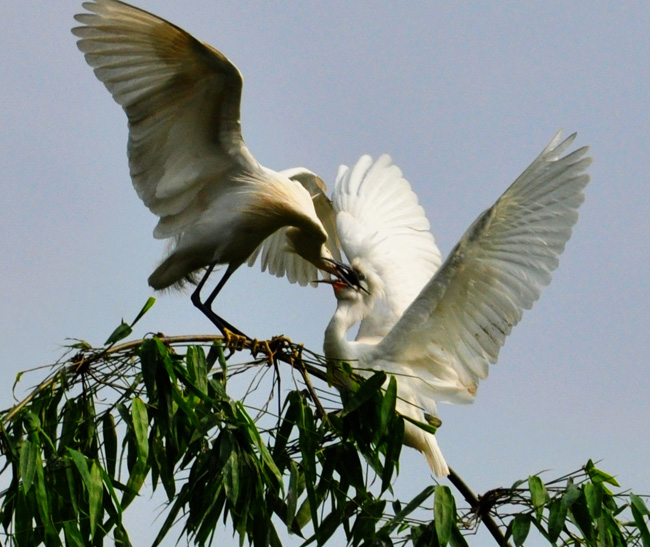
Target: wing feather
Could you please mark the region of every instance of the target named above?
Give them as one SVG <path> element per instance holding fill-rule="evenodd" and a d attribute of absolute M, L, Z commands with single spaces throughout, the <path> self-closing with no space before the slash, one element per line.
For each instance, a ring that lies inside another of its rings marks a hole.
<path fill-rule="evenodd" d="M 464 386 L 470 395 L 474 394 L 479 380 L 487 377 L 489 364 L 495 362 L 508 334 L 521 318 L 524 309 L 530 309 L 540 295 L 542 288 L 548 284 L 578 216 L 577 211 L 584 199 L 583 190 L 589 179 L 585 171 L 592 160 L 586 156 L 588 148 L 582 147 L 567 155 L 561 156 L 574 141 L 575 134 L 562 141 L 559 132 L 540 155 L 495 203 L 473 223 L 440 269 L 405 312 L 399 321 L 376 349 L 387 360 L 398 362 L 422 372 L 443 368 L 454 372 L 458 386 Z"/>
<path fill-rule="evenodd" d="M 299 283 L 302 287 L 308 284 L 316 285 L 315 281 L 327 275 L 309 262 L 290 250 L 286 235 L 287 228 L 281 228 L 265 239 L 248 260 L 248 265 L 253 267 L 259 256 L 262 270 L 282 278 L 285 274 L 291 283 Z M 290 179 L 301 183 L 312 197 L 316 213 L 327 233 L 326 247 L 334 260 L 340 262 L 341 258 L 339 248 L 334 209 L 330 200 L 327 196 L 327 187 L 323 180 L 312 172 L 304 168 L 292 168 L 279 173 Z"/>
<path fill-rule="evenodd" d="M 161 218 L 154 235 L 159 238 L 173 237 L 197 220 L 204 210 L 201 197 L 209 190 L 213 195 L 236 183 L 235 172 L 260 169 L 243 142 L 240 125 L 241 76 L 236 67 L 220 52 L 200 42 L 178 27 L 154 15 L 116 0 L 96 0 L 82 4 L 88 12 L 74 16 L 82 25 L 71 31 L 79 38 L 78 46 L 98 77 L 127 114 L 129 125 L 128 155 L 133 184 L 139 196 L 150 210 Z"/>
<path fill-rule="evenodd" d="M 337 227 L 342 249 L 353 264 L 363 261 L 364 271 L 370 269 L 381 282 L 382 287 L 375 287 L 373 294 L 374 309 L 361 322 L 358 338 L 385 336 L 441 264 L 441 258 L 424 211 L 410 185 L 388 155 L 382 155 L 373 164 L 372 157 L 365 155 L 351 168 L 340 166 L 333 197 L 334 208 L 337 212 Z"/>

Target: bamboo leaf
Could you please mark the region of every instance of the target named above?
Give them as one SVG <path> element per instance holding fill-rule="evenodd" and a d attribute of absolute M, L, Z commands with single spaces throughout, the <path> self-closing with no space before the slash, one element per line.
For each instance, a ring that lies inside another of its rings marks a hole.
<path fill-rule="evenodd" d="M 114 418 L 110 412 L 106 412 L 102 418 L 102 430 L 104 442 L 104 450 L 106 465 L 106 470 L 111 477 L 115 476 L 117 460 L 117 449 L 118 441 Z"/>
<path fill-rule="evenodd" d="M 589 460 L 585 466 L 585 470 L 593 482 L 603 482 L 608 483 L 614 486 L 620 486 L 619 484 L 613 476 L 600 470 L 596 468 L 592 460 Z"/>
<path fill-rule="evenodd" d="M 548 530 L 549 539 L 553 543 L 555 543 L 559 537 L 563 529 L 567 514 L 567 506 L 563 500 L 556 500 L 551 503 L 549 511 Z"/>
<path fill-rule="evenodd" d="M 647 507 L 641 498 L 634 494 L 630 494 L 631 505 L 631 509 L 634 521 L 639 531 L 644 547 L 650 547 L 650 532 L 643 515 L 650 515 Z"/>
<path fill-rule="evenodd" d="M 142 463 L 146 463 L 149 451 L 148 434 L 148 415 L 145 403 L 139 398 L 135 398 L 132 402 L 132 414 L 133 430 L 137 445 L 138 458 Z"/>
<path fill-rule="evenodd" d="M 80 474 L 87 491 L 90 487 L 91 480 L 86 458 L 85 456 L 76 450 L 69 448 L 68 452 L 72 458 L 72 459 Z"/>
<path fill-rule="evenodd" d="M 88 492 L 89 517 L 90 523 L 91 537 L 94 537 L 97 528 L 97 524 L 101 522 L 102 514 L 103 488 L 103 483 L 100 469 L 96 462 L 93 462 L 90 470 L 89 477 L 90 482 Z"/>
<path fill-rule="evenodd" d="M 455 501 L 449 487 L 438 485 L 435 487 L 434 504 L 434 518 L 436 533 L 440 547 L 445 547 L 450 541 L 452 533 L 452 529 L 456 521 L 456 516 Z"/>
<path fill-rule="evenodd" d="M 588 509 L 593 519 L 597 519 L 601 516 L 602 508 L 603 491 L 601 483 L 588 483 L 584 485 L 584 492 Z"/>
<path fill-rule="evenodd" d="M 531 496 L 531 501 L 537 517 L 538 521 L 541 520 L 548 495 L 545 486 L 539 476 L 533 475 L 528 478 L 528 483 Z"/>
<path fill-rule="evenodd" d="M 127 337 L 132 333 L 132 329 L 130 325 L 122 321 L 120 325 L 113 331 L 104 344 L 105 345 L 111 345 Z"/>
<path fill-rule="evenodd" d="M 344 417 L 357 409 L 374 396 L 382 386 L 386 379 L 386 374 L 382 372 L 375 372 L 370 378 L 363 382 L 359 388 L 346 403 L 341 416 Z"/>
<path fill-rule="evenodd" d="M 19 471 L 21 476 L 24 493 L 27 494 L 31 487 L 36 473 L 36 466 L 37 452 L 39 448 L 38 444 L 27 439 L 26 438 L 23 442 L 20 453 Z"/>
<path fill-rule="evenodd" d="M 65 521 L 63 524 L 64 531 L 64 535 L 66 542 L 66 546 L 86 547 L 87 543 L 84 539 L 75 521 Z"/>
<path fill-rule="evenodd" d="M 512 528 L 512 534 L 513 540 L 516 546 L 524 545 L 524 543 L 530 531 L 531 517 L 529 514 L 524 513 L 520 513 L 515 516 L 511 524 Z"/>
<path fill-rule="evenodd" d="M 131 324 L 132 328 L 147 312 L 155 303 L 156 299 L 153 297 L 149 297 L 147 301 L 136 317 Z"/>
<path fill-rule="evenodd" d="M 397 398 L 397 384 L 394 376 L 390 376 L 390 378 L 383 399 L 380 414 L 380 426 L 379 431 L 385 433 L 389 428 L 389 424 L 395 420 L 395 406 Z"/>
<path fill-rule="evenodd" d="M 391 533 L 409 514 L 422 505 L 422 503 L 432 495 L 435 491 L 435 486 L 428 486 L 416 496 L 390 520 L 382 527 L 381 531 L 387 535 Z"/>

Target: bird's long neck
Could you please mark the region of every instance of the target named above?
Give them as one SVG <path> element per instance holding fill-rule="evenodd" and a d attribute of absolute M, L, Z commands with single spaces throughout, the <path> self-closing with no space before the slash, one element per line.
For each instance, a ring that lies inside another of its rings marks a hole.
<path fill-rule="evenodd" d="M 357 308 L 347 301 L 339 301 L 337 308 L 325 331 L 324 344 L 324 352 L 326 357 L 333 359 L 339 359 L 344 360 L 357 358 L 356 342 L 352 342 L 347 339 L 347 333 L 357 321 L 361 320 Z"/>

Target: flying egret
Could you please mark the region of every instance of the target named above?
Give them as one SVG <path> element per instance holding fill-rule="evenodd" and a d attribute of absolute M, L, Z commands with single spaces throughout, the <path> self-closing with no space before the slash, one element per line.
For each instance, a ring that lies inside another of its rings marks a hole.
<path fill-rule="evenodd" d="M 425 214 L 401 173 L 385 155 L 373 165 L 369 157 L 362 157 L 353 169 L 341 168 L 333 195 L 340 244 L 362 282 L 363 292 L 337 280 L 333 282 L 338 307 L 325 332 L 324 351 L 327 358 L 346 361 L 363 376 L 379 369 L 397 378 L 397 412 L 418 422 L 437 424 L 437 402 L 466 403 L 473 401 L 480 380 L 487 378 L 489 363 L 495 363 L 506 336 L 538 298 L 543 287 L 548 284 L 578 216 L 577 211 L 584 198 L 582 192 L 589 179 L 585 171 L 591 162 L 585 146 L 565 155 L 574 140 L 575 134 L 562 141 L 560 132 L 501 197 L 470 226 L 442 266 Z M 406 420 L 404 443 L 423 452 L 436 476 L 448 476 L 449 469 L 433 435 Z M 355 341 L 348 341 L 345 334 L 360 320 L 360 327 Z"/>
<path fill-rule="evenodd" d="M 253 255 L 267 237 L 280 230 L 274 246 L 265 250 L 262 264 L 280 260 L 289 279 L 304 285 L 318 278 L 318 270 L 345 277 L 346 267 L 337 263 L 340 259 L 331 226 L 324 225 L 320 218 L 332 218 L 323 180 L 303 168 L 276 172 L 261 166 L 246 147 L 240 129 L 240 109 L 242 78 L 237 68 L 220 52 L 172 24 L 150 13 L 116 0 L 95 0 L 82 3 L 87 12 L 74 16 L 82 25 L 72 30 L 89 65 L 127 115 L 129 128 L 128 153 L 130 172 L 135 190 L 146 206 L 160 218 L 154 232 L 154 238 L 172 240 L 167 256 L 149 277 L 150 286 L 158 290 L 197 280 L 196 271 L 207 268 L 192 295 L 192 302 L 209 317 L 222 332 L 226 329 L 239 332 L 212 311 L 212 302 L 233 272 Z M 209 297 L 201 302 L 200 293 L 214 266 L 228 264 L 225 273 Z"/>

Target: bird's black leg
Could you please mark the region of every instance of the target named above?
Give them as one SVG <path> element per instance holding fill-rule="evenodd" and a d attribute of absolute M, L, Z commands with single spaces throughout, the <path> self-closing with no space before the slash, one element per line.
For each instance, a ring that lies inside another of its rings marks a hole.
<path fill-rule="evenodd" d="M 229 266 L 217 285 L 208 298 L 203 303 L 200 298 L 200 293 L 208 278 L 211 274 L 216 264 L 209 265 L 200 281 L 191 296 L 192 302 L 218 329 L 224 336 L 226 329 L 234 334 L 248 338 L 246 335 L 216 314 L 212 309 L 212 305 L 216 297 L 236 268 L 232 268 Z"/>

